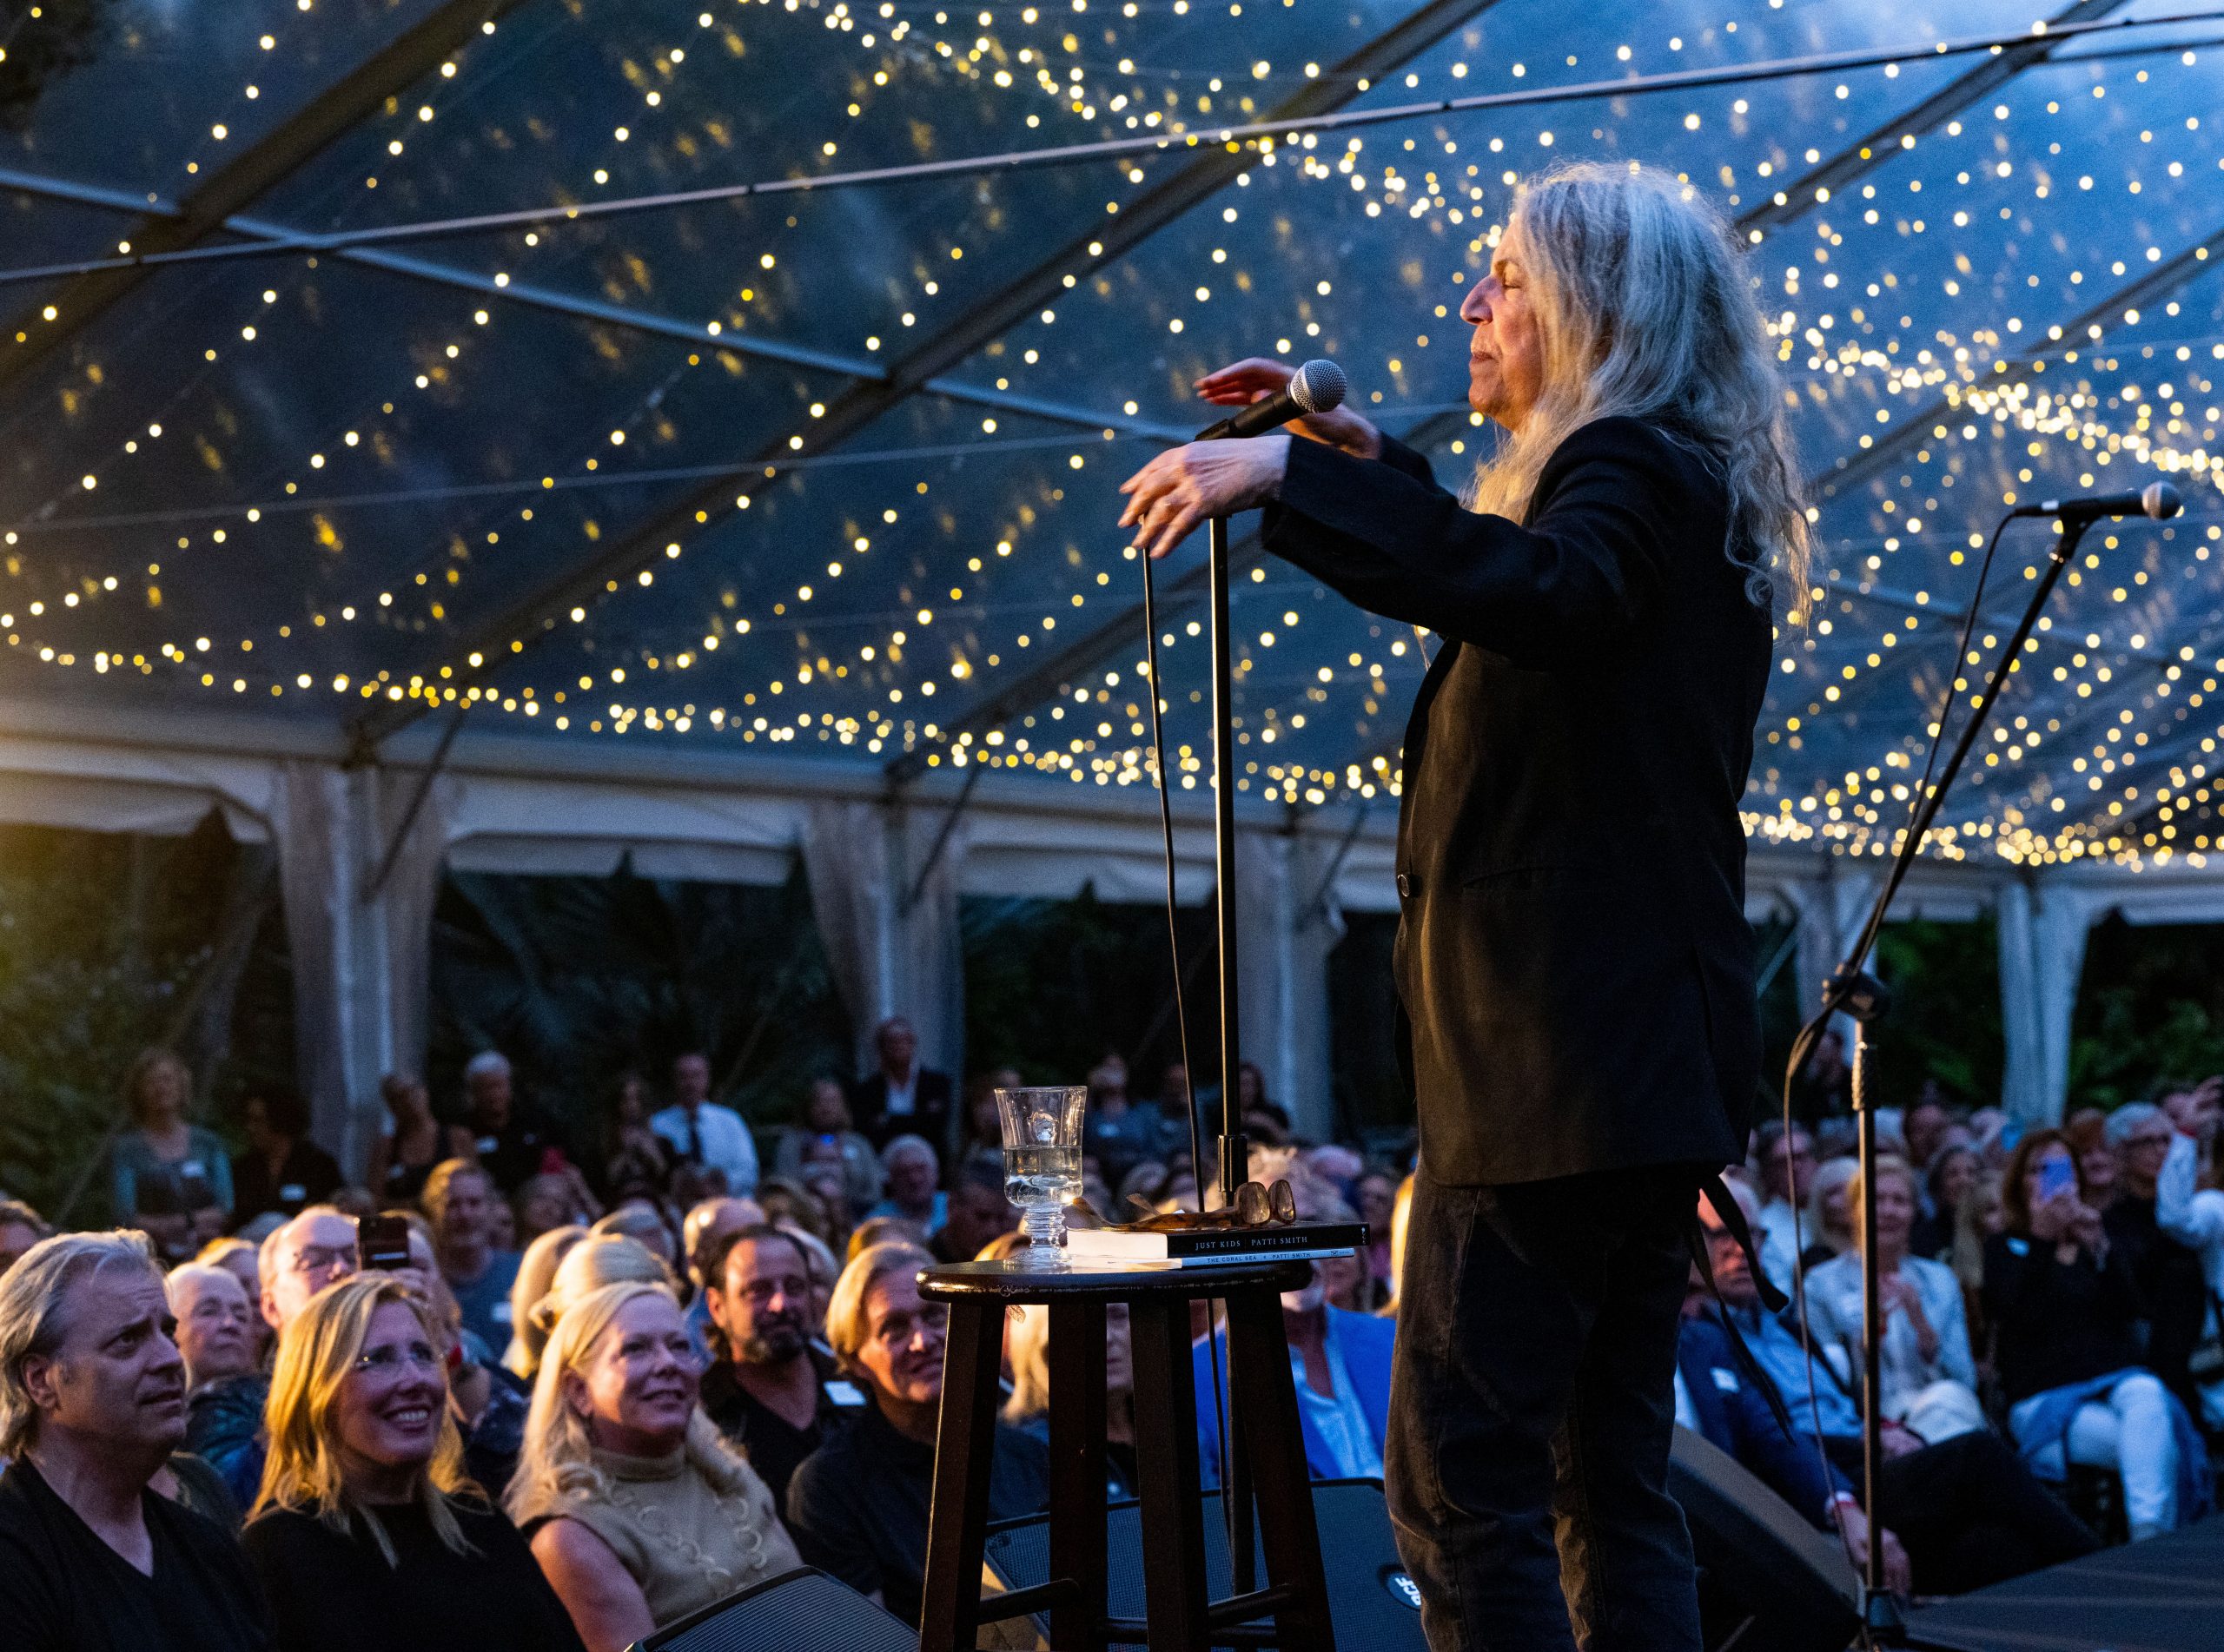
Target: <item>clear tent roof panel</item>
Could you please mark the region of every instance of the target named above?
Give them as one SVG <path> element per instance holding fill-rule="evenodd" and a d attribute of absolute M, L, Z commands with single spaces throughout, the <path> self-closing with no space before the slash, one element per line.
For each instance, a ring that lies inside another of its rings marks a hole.
<path fill-rule="evenodd" d="M 490 636 L 537 624 L 562 578 L 639 540 L 652 578 L 604 580 L 490 679 L 501 717 L 582 737 L 804 744 L 879 763 L 904 750 L 1111 783 L 1148 783 L 1134 697 L 1141 631 L 1069 655 L 1139 598 L 1113 487 L 1151 447 L 1140 431 L 1199 422 L 1190 380 L 1240 352 L 1336 355 L 1364 409 L 1420 438 L 1454 482 L 1490 441 L 1460 413 L 1466 331 L 1453 313 L 1511 203 L 1506 179 L 1559 158 L 1645 159 L 1682 172 L 1736 216 L 1984 60 L 1921 56 L 1903 64 L 1428 116 L 1287 143 L 1060 297 L 835 447 L 767 479 L 741 467 L 809 434 L 817 411 L 1190 162 L 1186 145 L 1158 154 L 712 204 L 405 243 L 380 254 L 220 262 L 159 274 L 9 393 L 0 513 L 15 527 L 0 598 L 10 679 L 86 693 L 88 658 L 128 659 L 138 695 L 247 692 L 349 716 L 418 679 L 434 694 Z M 2001 502 L 2181 469 L 2195 515 L 2101 531 L 2002 705 L 2002 735 L 1956 804 L 1957 848 L 2075 826 L 2102 844 L 2196 772 L 2221 619 L 2209 545 L 2220 287 L 2188 251 L 2222 229 L 2213 106 L 2222 19 L 2062 45 L 1765 232 L 1752 257 L 1818 502 L 1825 597 L 1773 683 L 1749 802 L 1756 830 L 1871 851 L 1889 839 L 1926 719 L 1948 690 L 1951 624 Z M 1401 9 L 1146 4 L 1066 8 L 709 4 L 582 10 L 530 0 L 253 202 L 255 224 L 341 228 L 981 154 L 1262 114 Z M 429 6 L 320 1 L 312 13 L 238 6 L 181 81 L 99 133 L 88 100 L 149 71 L 146 44 L 56 78 L 12 162 L 104 188 L 189 194 L 186 161 L 253 138 Z M 1663 6 L 1633 19 L 1506 0 L 1356 96 L 1353 109 L 2029 28 L 2028 7 Z M 1420 643 L 1266 558 L 1237 585 L 1239 763 L 1245 790 L 1314 805 L 1389 783 Z M 1166 565 L 1171 742 L 1202 751 L 1203 646 L 1179 597 L 1200 543 Z M 14 196 L 12 264 L 93 249 L 129 221 L 72 202 Z M 2089 340 L 2049 334 L 2155 268 L 2189 275 Z M 2043 530 L 2011 532 L 1978 634 L 2004 634 Z M 980 709 L 1052 661 L 1041 700 L 1004 706 L 994 748 Z M 117 7 L 172 21 L 206 7 Z"/>

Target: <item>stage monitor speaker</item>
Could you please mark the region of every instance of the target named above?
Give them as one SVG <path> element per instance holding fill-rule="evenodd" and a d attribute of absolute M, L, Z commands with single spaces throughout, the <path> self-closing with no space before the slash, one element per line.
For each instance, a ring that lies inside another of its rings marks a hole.
<path fill-rule="evenodd" d="M 917 1652 L 918 1632 L 840 1582 L 812 1568 L 801 1568 L 751 1587 L 663 1628 L 636 1643 L 630 1652 Z"/>
<path fill-rule="evenodd" d="M 1708 1643 L 1769 1648 L 1771 1652 L 1841 1652 L 1860 1625 L 1857 1578 L 1840 1540 L 1803 1519 L 1774 1490 L 1704 1437 L 1679 1426 L 1675 1431 L 1669 1487 L 1684 1512 L 1701 1573 L 1701 1598 Z"/>
<path fill-rule="evenodd" d="M 1398 1556 L 1380 1482 L 1373 1480 L 1316 1481 L 1313 1489 L 1337 1645 L 1358 1652 L 1426 1652 L 1417 1594 Z M 1129 1502 L 1113 1504 L 1108 1511 L 1109 1612 L 1114 1617 L 1141 1619 L 1145 1612 L 1139 1507 Z M 989 1569 L 1009 1589 L 1046 1582 L 1049 1573 L 1047 1517 L 1003 1523 L 990 1531 L 985 1551 Z M 1226 1531 L 1216 1492 L 1206 1493 L 1204 1524 L 1208 1594 L 1216 1600 L 1232 1593 Z M 1263 1582 L 1267 1576 L 1263 1552 L 1259 1554 L 1257 1576 Z"/>

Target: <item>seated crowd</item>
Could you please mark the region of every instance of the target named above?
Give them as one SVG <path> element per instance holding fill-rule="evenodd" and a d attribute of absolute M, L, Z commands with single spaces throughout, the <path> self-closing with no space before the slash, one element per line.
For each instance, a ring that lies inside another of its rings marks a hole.
<path fill-rule="evenodd" d="M 994 1073 L 962 1089 L 920 1066 L 908 1027 L 882 1028 L 879 1067 L 858 1085 L 813 1084 L 788 1128 L 759 1136 L 721 1103 L 708 1060 L 682 1055 L 663 1097 L 628 1080 L 599 1140 L 580 1146 L 522 1102 L 499 1054 L 473 1060 L 451 1118 L 416 1081 L 388 1080 L 389 1127 L 357 1188 L 310 1142 L 295 1097 L 257 1095 L 241 1155 L 189 1119 L 189 1079 L 175 1058 L 153 1052 L 133 1070 L 135 1120 L 114 1154 L 115 1230 L 53 1234 L 28 1206 L 0 1203 L 0 1620 L 23 1652 L 87 1649 L 619 1649 L 748 1586 L 811 1563 L 913 1619 L 921 1598 L 946 1315 L 916 1284 L 930 1262 L 1007 1254 L 1019 1241 L 1001 1178 Z M 2210 1502 L 2209 1437 L 2224 1427 L 2224 1203 L 2214 1160 L 2222 1080 L 2162 1098 L 2020 1133 L 1990 1108 L 1961 1115 L 1931 1095 L 1882 1116 L 1875 1204 L 1883 1294 L 1884 1523 L 1872 1532 L 1860 1488 L 1861 1270 L 1846 1120 L 1760 1130 L 1728 1181 L 1752 1228 L 1760 1272 L 1805 1305 L 1771 1314 L 1747 1254 L 1705 1199 L 1675 1378 L 1678 1420 L 1731 1453 L 1857 1559 L 1874 1541 L 1902 1589 L 1952 1594 L 2195 1519 Z M 1371 1244 L 1282 1299 L 1305 1452 L 1316 1478 L 1380 1477 L 1407 1174 L 1340 1145 L 1298 1143 L 1249 1067 L 1238 1080 L 1257 1176 L 1288 1178 L 1307 1219 L 1366 1220 Z M 1170 1068 L 1154 1100 L 1130 1096 L 1125 1064 L 1109 1057 L 1089 1075 L 1084 1208 L 1075 1218 L 1197 1205 L 1187 1074 Z M 1048 1314 L 1014 1315 L 989 1501 L 993 1518 L 1037 1512 L 1048 1499 Z M 1136 1490 L 1127 1323 L 1107 1314 L 1108 1497 Z M 1218 1458 L 1214 1320 L 1201 1303 L 1195 1325 L 1201 1464 L 1209 1482 Z"/>

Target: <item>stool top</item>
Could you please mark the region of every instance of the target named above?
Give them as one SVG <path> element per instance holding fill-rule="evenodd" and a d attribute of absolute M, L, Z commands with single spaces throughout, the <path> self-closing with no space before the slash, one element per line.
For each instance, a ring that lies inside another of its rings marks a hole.
<path fill-rule="evenodd" d="M 1013 1259 L 939 1265 L 921 1270 L 917 1279 L 923 1296 L 937 1300 L 993 1298 L 1012 1304 L 1095 1298 L 1113 1302 L 1161 1296 L 1197 1300 L 1253 1290 L 1283 1292 L 1302 1289 L 1312 1275 L 1309 1262 L 1269 1259 L 1221 1265 L 1180 1266 L 1077 1261 L 1063 1271 L 1029 1268 L 1021 1258 Z"/>

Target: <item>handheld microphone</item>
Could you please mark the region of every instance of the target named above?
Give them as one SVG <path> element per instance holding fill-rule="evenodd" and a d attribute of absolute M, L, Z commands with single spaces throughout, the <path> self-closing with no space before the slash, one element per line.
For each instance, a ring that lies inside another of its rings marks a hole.
<path fill-rule="evenodd" d="M 2130 490 L 2062 499 L 2048 499 L 2016 508 L 2011 514 L 2017 517 L 2055 517 L 2066 521 L 2089 521 L 2101 517 L 2118 517 L 2141 514 L 2161 521 L 2178 515 L 2182 508 L 2181 496 L 2171 484 L 2158 479 L 2141 490 Z"/>
<path fill-rule="evenodd" d="M 1317 359 L 1305 362 L 1294 374 L 1286 392 L 1248 406 L 1200 433 L 1196 439 L 1206 440 L 1252 437 L 1263 434 L 1298 417 L 1331 411 L 1342 403 L 1348 386 L 1342 370 L 1331 360 Z"/>

